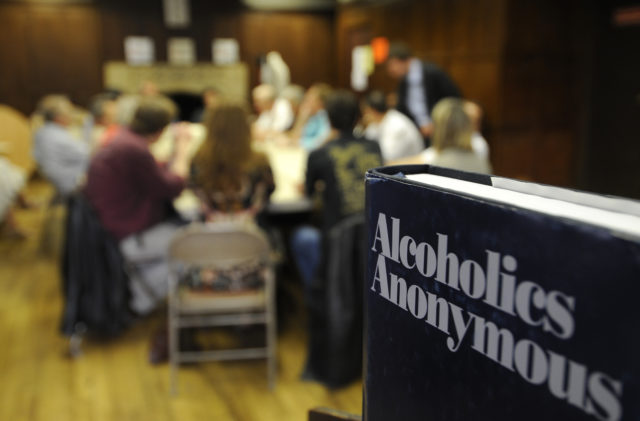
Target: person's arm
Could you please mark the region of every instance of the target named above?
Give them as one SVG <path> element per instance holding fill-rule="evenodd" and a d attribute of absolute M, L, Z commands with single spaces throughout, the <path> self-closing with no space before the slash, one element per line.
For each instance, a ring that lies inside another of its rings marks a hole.
<path fill-rule="evenodd" d="M 90 148 L 88 144 L 82 141 L 76 140 L 70 136 L 59 143 L 59 147 L 62 149 L 59 154 L 62 165 L 67 165 L 71 166 L 80 165 L 87 165 L 90 153 Z"/>
<path fill-rule="evenodd" d="M 314 151 L 309 155 L 308 159 L 305 178 L 305 186 L 304 191 L 306 196 L 311 197 L 315 192 L 315 186 L 317 181 L 321 178 L 321 174 L 319 162 L 320 158 L 320 151 Z"/>
<path fill-rule="evenodd" d="M 174 139 L 173 137 L 174 146 L 172 155 L 169 161 L 168 170 L 184 179 L 187 179 L 189 175 L 190 165 L 189 147 L 191 140 L 191 136 L 188 124 L 177 124 L 174 129 Z"/>
<path fill-rule="evenodd" d="M 179 195 L 185 186 L 185 181 L 188 174 L 188 166 L 183 162 L 176 162 L 183 158 L 178 156 L 168 168 L 166 168 L 156 162 L 150 152 L 146 151 L 145 152 L 140 151 L 129 157 L 129 164 L 134 170 L 134 174 L 135 180 L 131 181 L 138 183 L 141 191 L 143 191 L 152 197 L 164 199 L 173 199 Z"/>

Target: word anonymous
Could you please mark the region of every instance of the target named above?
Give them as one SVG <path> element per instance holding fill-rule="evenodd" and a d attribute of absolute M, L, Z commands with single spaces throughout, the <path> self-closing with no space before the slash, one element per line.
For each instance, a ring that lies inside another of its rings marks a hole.
<path fill-rule="evenodd" d="M 564 340 L 571 338 L 575 329 L 574 316 L 575 298 L 558 291 L 548 291 L 533 281 L 516 281 L 517 261 L 515 257 L 487 249 L 485 267 L 473 260 L 461 260 L 455 253 L 448 251 L 448 235 L 438 233 L 436 248 L 426 242 L 420 242 L 408 235 L 401 236 L 400 220 L 380 213 L 371 250 L 378 253 L 375 271 L 370 289 L 417 319 L 424 319 L 426 323 L 447 334 L 446 345 L 451 352 L 457 352 L 465 337 L 470 337 L 471 348 L 535 385 L 546 384 L 552 395 L 601 420 L 619 420 L 622 416 L 622 382 L 600 372 L 591 372 L 586 366 L 541 346 L 528 339 L 517 340 L 511 331 L 467 310 L 392 273 L 387 268 L 388 260 L 415 271 L 425 278 L 441 283 L 474 299 L 519 319 L 528 325 L 540 328 L 544 332 Z"/>

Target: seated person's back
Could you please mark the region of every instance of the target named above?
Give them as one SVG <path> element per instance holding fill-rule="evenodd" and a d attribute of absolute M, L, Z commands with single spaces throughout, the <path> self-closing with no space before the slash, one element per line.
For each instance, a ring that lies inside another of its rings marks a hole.
<path fill-rule="evenodd" d="M 73 106 L 67 97 L 62 95 L 50 95 L 43 98 L 38 105 L 38 113 L 44 117 L 44 125 L 38 129 L 34 136 L 33 154 L 40 170 L 47 179 L 53 183 L 59 193 L 63 195 L 69 195 L 82 183 L 89 159 L 90 149 L 89 145 L 73 138 L 68 129 L 72 121 Z"/>
<path fill-rule="evenodd" d="M 434 132 L 432 138 L 435 155 L 429 163 L 433 165 L 480 173 L 491 173 L 491 166 L 487 157 L 474 152 L 472 144 L 473 134 L 473 127 L 471 119 L 464 108 L 466 102 L 457 98 L 445 98 L 437 103 L 433 111 Z"/>
<path fill-rule="evenodd" d="M 245 110 L 241 105 L 232 103 L 221 103 L 216 107 L 207 111 L 204 121 L 207 131 L 207 137 L 194 159 L 191 169 L 191 181 L 204 206 L 205 219 L 211 221 L 221 217 L 255 217 L 264 209 L 274 188 L 273 176 L 266 156 L 251 149 L 251 133 Z"/>
<path fill-rule="evenodd" d="M 156 162 L 149 150 L 149 145 L 158 139 L 175 114 L 175 104 L 163 97 L 157 96 L 141 99 L 128 129 L 121 130 L 109 144 L 99 150 L 93 158 L 90 165 L 85 193 L 95 209 L 104 228 L 118 240 L 120 249 L 128 263 L 139 268 L 131 282 L 132 299 L 131 306 L 138 313 L 148 313 L 166 295 L 168 270 L 166 259 L 168 245 L 175 230 L 182 224 L 173 218 L 169 211 L 171 200 L 179 195 L 183 188 L 188 170 L 188 156 L 186 139 L 176 139 L 174 154 L 167 168 Z"/>

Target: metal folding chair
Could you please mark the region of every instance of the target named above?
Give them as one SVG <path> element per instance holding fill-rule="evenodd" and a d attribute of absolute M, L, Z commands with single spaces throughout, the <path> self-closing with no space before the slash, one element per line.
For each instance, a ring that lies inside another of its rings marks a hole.
<path fill-rule="evenodd" d="M 269 241 L 257 227 L 230 223 L 218 223 L 209 225 L 198 224 L 189 226 L 177 232 L 169 246 L 169 258 L 171 267 L 169 295 L 169 338 L 170 384 L 172 394 L 177 391 L 177 371 L 179 363 L 207 361 L 266 358 L 269 389 L 274 388 L 276 375 L 276 341 L 275 274 L 270 257 Z M 195 351 L 180 350 L 178 336 L 180 328 L 254 325 L 264 323 L 266 335 L 266 346 L 234 349 Z M 188 287 L 181 281 L 189 270 L 204 268 L 209 270 L 228 271 L 248 266 L 259 267 L 260 286 L 249 289 L 198 291 Z"/>

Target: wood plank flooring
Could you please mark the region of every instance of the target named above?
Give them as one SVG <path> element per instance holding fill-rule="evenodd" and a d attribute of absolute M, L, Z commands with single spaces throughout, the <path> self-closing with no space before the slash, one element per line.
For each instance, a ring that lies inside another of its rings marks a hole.
<path fill-rule="evenodd" d="M 67 340 L 57 332 L 62 306 L 59 271 L 56 258 L 40 256 L 38 250 L 45 205 L 35 208 L 15 211 L 18 221 L 30 235 L 24 242 L 0 238 L 0 420 L 58 421 L 79 420 L 105 421 L 178 420 L 184 421 L 197 420 L 237 421 L 306 420 L 308 410 L 319 405 L 360 414 L 362 402 L 360 381 L 337 391 L 299 379 L 305 356 L 305 331 L 299 317 L 295 314 L 280 332 L 278 340 L 279 369 L 277 386 L 272 392 L 267 389 L 265 361 L 194 364 L 181 367 L 179 375 L 179 395 L 169 396 L 168 365 L 151 366 L 147 361 L 149 336 L 163 321 L 160 313 L 140 321 L 121 337 L 110 341 L 90 341 L 83 343 L 83 355 L 75 360 L 66 356 Z M 26 189 L 27 198 L 44 204 L 53 192 L 45 182 L 33 181 Z"/>

